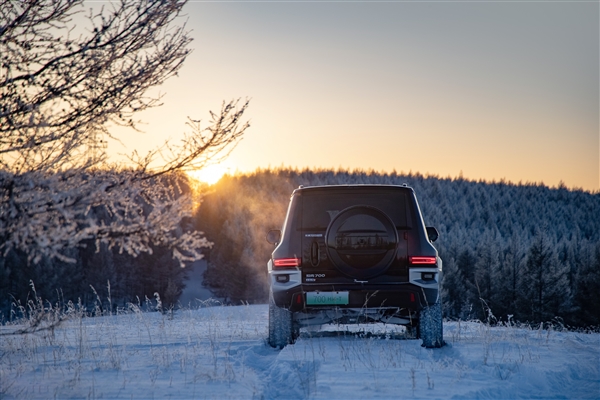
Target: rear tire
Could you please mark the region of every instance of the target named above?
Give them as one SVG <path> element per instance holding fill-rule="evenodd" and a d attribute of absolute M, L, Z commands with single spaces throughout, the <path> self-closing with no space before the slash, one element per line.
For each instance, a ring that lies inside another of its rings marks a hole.
<path fill-rule="evenodd" d="M 422 340 L 422 346 L 428 348 L 439 348 L 444 345 L 443 336 L 443 327 L 441 302 L 439 302 L 435 304 L 424 308 L 420 311 L 419 324 L 419 333 Z"/>
<path fill-rule="evenodd" d="M 269 333 L 268 342 L 271 347 L 283 349 L 288 344 L 292 344 L 297 336 L 297 330 L 294 329 L 293 318 L 293 313 L 286 309 L 278 307 L 274 302 L 272 294 L 271 293 L 269 304 Z"/>

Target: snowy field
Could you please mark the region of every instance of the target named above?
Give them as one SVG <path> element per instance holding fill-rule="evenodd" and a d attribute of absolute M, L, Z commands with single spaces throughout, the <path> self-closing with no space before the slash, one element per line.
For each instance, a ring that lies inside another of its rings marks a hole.
<path fill-rule="evenodd" d="M 445 399 L 526 398 L 589 399 L 600 398 L 600 335 L 507 327 L 490 327 L 474 322 L 450 322 L 444 324 L 447 346 L 441 349 L 425 349 L 420 346 L 420 341 L 403 338 L 403 328 L 383 325 L 329 326 L 314 332 L 302 331 L 298 341 L 280 351 L 266 345 L 268 309 L 266 305 L 228 307 L 221 306 L 178 311 L 171 317 L 157 313 L 130 312 L 125 314 L 92 318 L 75 318 L 64 323 L 53 332 L 0 337 L 0 399 L 48 399 L 57 398 L 154 399 L 287 399 L 410 398 Z M 14 326 L 0 327 L 3 332 L 14 330 Z"/>

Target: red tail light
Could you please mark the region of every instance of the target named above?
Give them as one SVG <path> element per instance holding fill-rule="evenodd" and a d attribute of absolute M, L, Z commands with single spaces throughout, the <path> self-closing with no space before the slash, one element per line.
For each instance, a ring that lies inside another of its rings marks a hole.
<path fill-rule="evenodd" d="M 426 256 L 410 256 L 409 259 L 411 264 L 422 265 L 435 265 L 437 261 L 436 257 Z"/>
<path fill-rule="evenodd" d="M 273 259 L 273 266 L 277 268 L 292 268 L 299 267 L 301 264 L 301 259 L 299 258 L 281 258 L 277 259 Z"/>

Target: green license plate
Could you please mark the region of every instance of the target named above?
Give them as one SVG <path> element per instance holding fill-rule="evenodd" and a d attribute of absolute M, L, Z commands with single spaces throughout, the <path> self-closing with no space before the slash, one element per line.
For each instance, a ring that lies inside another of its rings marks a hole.
<path fill-rule="evenodd" d="M 306 305 L 348 305 L 349 301 L 349 292 L 306 292 Z"/>

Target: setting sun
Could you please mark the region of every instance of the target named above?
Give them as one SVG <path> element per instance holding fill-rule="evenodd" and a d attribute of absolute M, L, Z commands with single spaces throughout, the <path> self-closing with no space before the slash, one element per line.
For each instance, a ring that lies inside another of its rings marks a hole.
<path fill-rule="evenodd" d="M 228 168 L 222 165 L 218 164 L 209 165 L 202 169 L 193 171 L 187 173 L 193 178 L 211 185 L 214 184 L 220 180 L 222 176 L 228 172 Z"/>

